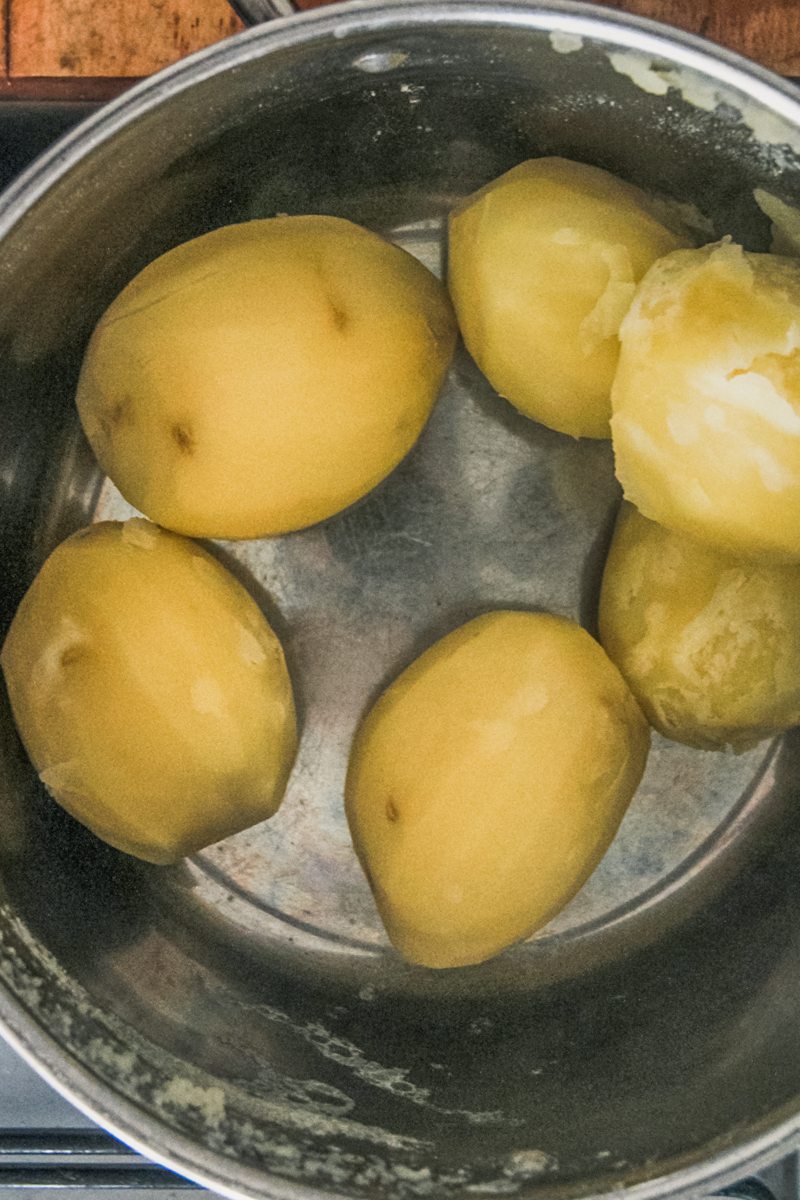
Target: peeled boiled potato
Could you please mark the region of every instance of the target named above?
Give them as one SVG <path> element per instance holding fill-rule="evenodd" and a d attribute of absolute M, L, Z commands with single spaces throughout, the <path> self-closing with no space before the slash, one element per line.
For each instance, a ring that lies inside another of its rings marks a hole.
<path fill-rule="evenodd" d="M 599 619 L 602 644 L 622 673 L 649 720 L 665 736 L 697 747 L 718 748 L 728 744 L 740 750 L 800 722 L 800 565 L 759 564 L 719 552 L 644 518 L 631 505 L 622 505 L 603 578 Z"/>
<path fill-rule="evenodd" d="M 610 391 L 618 355 L 618 329 L 641 277 L 658 257 L 689 243 L 686 236 L 668 229 L 655 214 L 653 202 L 641 190 L 599 168 L 557 157 L 543 157 L 522 163 L 466 199 L 450 218 L 448 284 L 466 346 L 495 389 L 520 411 L 551 428 L 578 437 L 605 438 L 609 437 Z"/>
<path fill-rule="evenodd" d="M 297 744 L 291 686 L 281 646 L 254 601 L 234 578 L 198 545 L 140 519 L 97 524 L 70 537 L 49 556 L 22 601 L 9 630 L 0 657 L 15 719 L 26 749 L 47 790 L 70 813 L 111 845 L 151 862 L 167 863 L 273 815 L 280 802 Z"/>
<path fill-rule="evenodd" d="M 439 968 L 479 963 L 542 926 L 567 903 L 593 871 L 612 840 L 642 774 L 649 748 L 649 729 L 626 684 L 599 645 L 583 629 L 566 619 L 539 613 L 499 611 L 476 618 L 437 642 L 398 677 L 367 714 L 354 743 L 346 786 L 346 809 L 354 844 L 371 885 L 380 914 L 393 944 L 411 962 Z"/>
<path fill-rule="evenodd" d="M 622 350 L 613 392 L 613 434 L 616 470 L 627 498 L 647 517 L 732 554 L 780 562 L 800 559 L 800 261 L 766 254 L 747 253 L 735 244 L 724 242 L 700 249 L 679 251 L 657 262 L 643 281 L 621 331 Z"/>
<path fill-rule="evenodd" d="M 308 526 L 339 511 L 367 493 L 396 466 L 416 440 L 431 411 L 454 347 L 455 322 L 445 290 L 427 269 L 406 252 L 346 220 L 322 216 L 290 216 L 223 227 L 173 249 L 145 268 L 110 305 L 90 340 L 79 381 L 77 403 L 83 427 L 100 464 L 132 506 L 167 528 L 200 537 L 253 538 Z"/>

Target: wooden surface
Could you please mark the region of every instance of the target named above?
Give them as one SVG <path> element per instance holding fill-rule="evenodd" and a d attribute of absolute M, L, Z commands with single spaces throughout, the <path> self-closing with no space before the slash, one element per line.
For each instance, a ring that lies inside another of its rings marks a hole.
<path fill-rule="evenodd" d="M 0 0 L 0 95 L 102 97 L 116 93 L 136 78 L 153 72 L 187 54 L 236 32 L 242 25 L 225 0 Z M 782 73 L 800 75 L 800 0 L 599 0 L 603 3 L 671 23 L 726 45 Z M 315 0 L 303 0 L 306 7 Z"/>
<path fill-rule="evenodd" d="M 737 51 L 783 74 L 800 75 L 800 0 L 626 0 L 613 6 L 630 12 L 660 20 L 701 35 Z"/>
<path fill-rule="evenodd" d="M 9 66 L 12 76 L 141 76 L 151 73 L 200 48 L 235 32 L 242 27 L 226 0 L 194 0 L 193 4 L 171 0 L 10 0 Z"/>
<path fill-rule="evenodd" d="M 17 0 L 0 0 L 4 15 L 2 39 L 5 80 L 0 80 L 6 95 L 102 98 L 116 93 L 135 79 L 149 74 L 194 51 L 239 31 L 243 27 L 226 0 Z"/>

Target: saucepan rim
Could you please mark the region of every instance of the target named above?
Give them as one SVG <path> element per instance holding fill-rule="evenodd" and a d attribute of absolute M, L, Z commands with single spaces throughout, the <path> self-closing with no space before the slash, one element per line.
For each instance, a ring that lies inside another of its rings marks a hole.
<path fill-rule="evenodd" d="M 122 129 L 175 96 L 213 76 L 266 54 L 310 42 L 318 44 L 371 34 L 381 36 L 458 25 L 487 25 L 562 32 L 604 41 L 698 71 L 723 86 L 733 87 L 800 129 L 800 97 L 791 83 L 733 52 L 666 25 L 575 0 L 553 0 L 542 4 L 516 0 L 346 0 L 338 4 L 256 26 L 199 52 L 137 84 L 64 135 L 17 178 L 0 197 L 0 242 L 57 181 Z M 0 985 L 0 1034 L 39 1074 L 79 1110 L 142 1155 L 234 1200 L 318 1200 L 323 1193 L 300 1183 L 287 1182 L 214 1152 L 170 1128 L 103 1082 L 60 1045 L 6 987 Z M 652 1200 L 678 1193 L 708 1193 L 776 1160 L 800 1143 L 800 1111 L 732 1132 L 724 1148 L 624 1189 L 631 1200 Z"/>

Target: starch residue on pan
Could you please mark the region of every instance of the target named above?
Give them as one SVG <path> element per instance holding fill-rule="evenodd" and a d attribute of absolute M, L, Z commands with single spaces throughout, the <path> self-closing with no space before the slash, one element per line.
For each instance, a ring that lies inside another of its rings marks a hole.
<path fill-rule="evenodd" d="M 5 904 L 0 904 L 0 978 L 10 991 L 83 1066 L 177 1134 L 187 1135 L 199 1146 L 261 1171 L 308 1184 L 362 1193 L 376 1187 L 389 1188 L 398 1200 L 444 1196 L 461 1191 L 491 1195 L 514 1194 L 535 1178 L 557 1169 L 556 1156 L 538 1147 L 519 1147 L 475 1172 L 471 1166 L 434 1170 L 427 1161 L 432 1144 L 331 1114 L 331 1099 L 347 1102 L 345 1095 L 316 1080 L 278 1080 L 274 1098 L 243 1096 L 236 1085 L 209 1084 L 200 1071 L 142 1038 L 137 1031 L 97 1006 Z M 505 1119 L 502 1114 L 449 1110 L 429 1103 L 429 1092 L 410 1083 L 407 1071 L 369 1061 L 354 1044 L 333 1035 L 317 1022 L 296 1025 L 278 1008 L 264 1007 L 263 1014 L 279 1024 L 288 1024 L 327 1058 L 350 1068 L 356 1077 L 413 1103 L 481 1125 Z M 112 1104 L 104 1109 L 104 1124 L 124 1137 L 127 1133 L 170 1161 L 180 1157 L 173 1133 L 162 1141 L 122 1105 L 118 1120 Z M 92 1090 L 80 1076 L 74 1077 L 36 1048 L 37 1061 L 51 1067 L 52 1081 L 91 1113 Z M 202 1148 L 192 1161 L 199 1171 L 212 1174 L 218 1163 L 205 1164 Z"/>

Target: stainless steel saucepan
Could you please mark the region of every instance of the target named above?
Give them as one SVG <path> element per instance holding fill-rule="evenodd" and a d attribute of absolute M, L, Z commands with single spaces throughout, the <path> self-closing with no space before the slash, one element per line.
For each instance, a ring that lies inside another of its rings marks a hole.
<path fill-rule="evenodd" d="M 497 399 L 464 353 L 459 354 L 426 433 L 408 459 L 367 501 L 316 528 L 278 539 L 222 546 L 219 553 L 275 607 L 300 697 L 304 724 L 298 763 L 278 817 L 172 868 L 149 867 L 102 846 L 46 798 L 15 736 L 4 693 L 0 803 L 0 1019 L 11 1042 L 82 1110 L 145 1154 L 232 1197 L 424 1200 L 600 1196 L 625 1188 L 641 1200 L 701 1189 L 741 1176 L 800 1141 L 800 744 L 794 735 L 739 756 L 704 753 L 657 741 L 642 787 L 606 860 L 575 901 L 541 935 L 480 967 L 439 973 L 405 966 L 388 947 L 346 833 L 340 792 L 353 727 L 376 690 L 427 643 L 469 615 L 498 606 L 544 607 L 593 624 L 599 572 L 618 495 L 608 444 L 575 442 L 526 421 Z M 92 519 L 130 511 L 98 470 L 79 430 L 72 398 L 85 340 L 105 305 L 141 266 L 171 245 L 220 224 L 278 212 L 338 213 L 385 232 L 440 270 L 443 217 L 457 199 L 527 156 L 556 153 L 601 165 L 701 215 L 709 237 L 730 234 L 757 250 L 769 245 L 769 223 L 753 200 L 756 187 L 789 201 L 800 196 L 800 104 L 792 86 L 735 56 L 669 29 L 586 5 L 508 0 L 354 1 L 252 29 L 143 82 L 59 141 L 0 200 L 0 610 L 4 626 L 45 555 L 63 536 Z"/>

